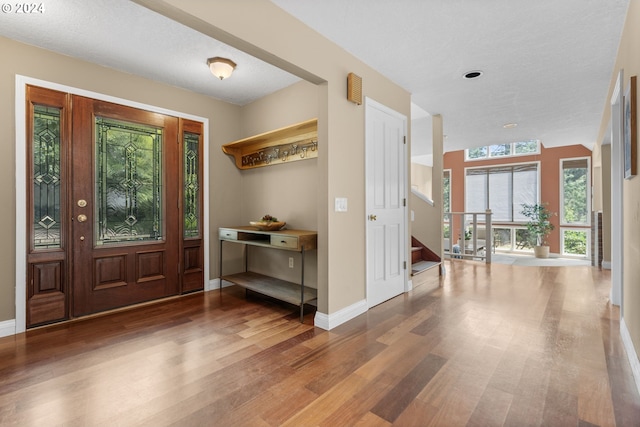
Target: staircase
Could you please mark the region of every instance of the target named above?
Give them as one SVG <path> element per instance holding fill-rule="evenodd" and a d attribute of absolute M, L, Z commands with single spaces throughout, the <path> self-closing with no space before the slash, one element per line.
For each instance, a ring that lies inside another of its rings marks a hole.
<path fill-rule="evenodd" d="M 425 283 L 434 279 L 438 280 L 441 273 L 440 264 L 441 266 L 441 261 L 440 257 L 415 238 L 412 235 L 412 247 L 411 252 L 412 264 L 411 268 L 412 282 L 414 287 Z"/>

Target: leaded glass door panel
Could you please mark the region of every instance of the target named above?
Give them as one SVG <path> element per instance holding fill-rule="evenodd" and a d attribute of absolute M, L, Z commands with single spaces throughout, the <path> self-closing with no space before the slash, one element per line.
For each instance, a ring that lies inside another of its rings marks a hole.
<path fill-rule="evenodd" d="M 73 252 L 73 315 L 79 316 L 178 294 L 180 290 L 178 271 L 179 249 L 181 244 L 180 225 L 182 220 L 178 203 L 180 195 L 180 163 L 177 118 L 76 96 L 73 100 L 72 196 L 71 205 Z"/>
<path fill-rule="evenodd" d="M 203 123 L 187 120 L 182 120 L 180 130 L 182 151 L 181 157 L 182 195 L 180 199 L 182 203 L 182 241 L 181 260 L 182 272 L 181 276 L 182 292 L 189 292 L 204 289 L 204 255 L 202 229 L 202 192 L 203 188 L 202 177 L 203 162 L 202 155 Z"/>
<path fill-rule="evenodd" d="M 66 237 L 69 229 L 65 218 L 69 217 L 65 200 L 68 196 L 68 177 L 69 173 L 67 151 L 70 144 L 70 138 L 68 114 L 70 104 L 68 95 L 64 93 L 28 86 L 26 91 L 27 97 L 27 186 L 27 212 L 31 212 L 26 219 L 28 232 L 27 239 L 27 282 L 26 323 L 29 327 L 66 319 L 69 315 L 68 297 L 69 293 L 69 261 L 68 257 L 69 243 Z"/>

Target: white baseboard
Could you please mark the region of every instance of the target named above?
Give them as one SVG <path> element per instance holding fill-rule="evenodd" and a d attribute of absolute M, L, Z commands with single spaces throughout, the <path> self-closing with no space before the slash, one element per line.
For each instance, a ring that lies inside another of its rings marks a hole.
<path fill-rule="evenodd" d="M 627 327 L 623 317 L 620 322 L 620 332 L 622 340 L 631 368 L 637 389 L 640 394 L 640 361 L 637 354 Z"/>
<path fill-rule="evenodd" d="M 413 290 L 413 283 L 411 279 L 407 281 L 405 285 L 405 293 L 410 291 Z"/>
<path fill-rule="evenodd" d="M 16 333 L 16 324 L 15 319 L 10 319 L 12 320 L 8 320 L 0 322 L 0 337 L 4 337 L 17 334 Z"/>
<path fill-rule="evenodd" d="M 330 330 L 364 313 L 368 310 L 368 306 L 366 300 L 362 300 L 357 302 L 334 313 L 328 315 L 317 311 L 314 320 L 314 325 L 322 329 Z"/>
<path fill-rule="evenodd" d="M 607 270 L 611 270 L 612 266 L 612 263 L 609 261 L 603 261 L 602 264 L 602 268 Z"/>

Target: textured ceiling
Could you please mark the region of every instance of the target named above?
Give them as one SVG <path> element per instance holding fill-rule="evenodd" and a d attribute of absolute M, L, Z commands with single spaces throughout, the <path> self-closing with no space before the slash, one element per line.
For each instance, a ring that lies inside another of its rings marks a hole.
<path fill-rule="evenodd" d="M 547 147 L 574 144 L 592 145 L 596 139 L 629 0 L 297 0 L 271 0 L 276 4 L 412 93 L 414 109 L 444 116 L 445 150 L 539 138 Z M 243 105 L 300 80 L 296 77 L 127 0 L 54 0 L 43 3 L 46 11 L 40 14 L 0 13 L 0 35 L 214 97 L 234 104 Z M 225 55 L 239 64 L 231 79 L 219 82 L 207 71 L 206 58 Z M 429 121 L 427 117 L 415 121 L 413 131 L 414 141 L 429 139 Z M 483 70 L 483 76 L 475 80 L 463 80 L 462 74 L 471 70 Z M 502 124 L 519 123 L 515 129 L 503 129 Z"/>
<path fill-rule="evenodd" d="M 238 105 L 243 105 L 297 82 L 298 78 L 234 48 L 162 16 L 128 0 L 54 0 L 43 2 L 45 8 L 44 13 L 25 14 L 13 13 L 0 13 L 0 35 L 67 55 L 204 94 Z M 232 58 L 238 65 L 233 75 L 227 80 L 219 81 L 210 72 L 205 60 L 216 56 Z"/>
<path fill-rule="evenodd" d="M 372 0 L 271 0 L 276 4 L 412 93 L 413 102 L 429 113 L 443 115 L 446 150 L 538 138 L 547 146 L 582 144 L 591 147 L 596 140 L 628 4 L 628 0 Z M 469 70 L 483 70 L 483 76 L 475 80 L 463 80 L 462 75 Z M 503 129 L 505 123 L 518 123 L 515 129 Z"/>

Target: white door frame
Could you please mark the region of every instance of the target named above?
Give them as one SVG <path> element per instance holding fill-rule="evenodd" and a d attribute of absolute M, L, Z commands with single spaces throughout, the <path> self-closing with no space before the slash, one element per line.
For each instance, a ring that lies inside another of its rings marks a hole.
<path fill-rule="evenodd" d="M 410 180 L 408 175 L 409 171 L 408 158 L 408 151 L 407 147 L 410 141 L 406 141 L 403 145 L 404 183 L 405 212 L 402 222 L 402 231 L 404 238 L 404 259 L 407 264 L 404 270 L 404 292 L 411 290 L 411 284 L 409 280 L 410 264 L 409 244 L 410 240 L 408 233 L 408 219 L 407 214 L 408 210 L 408 199 Z M 377 109 L 402 120 L 404 129 L 403 128 L 404 135 L 407 135 L 407 117 L 404 115 L 368 97 L 365 97 L 365 129 L 368 125 L 366 122 L 368 116 L 367 109 L 373 108 Z M 369 299 L 369 257 L 367 253 L 365 256 L 366 286 L 366 292 L 367 304 L 370 309 L 371 305 Z M 365 182 L 365 210 L 369 207 L 368 193 L 366 189 L 369 182 Z M 369 145 L 368 135 L 365 131 L 365 150 L 367 150 Z M 368 225 L 365 218 L 365 235 L 367 240 L 369 238 L 367 229 Z M 365 169 L 365 177 L 368 177 L 367 171 Z M 365 242 L 365 247 L 368 248 L 368 242 Z M 365 160 L 365 168 L 367 167 Z M 365 152 L 365 159 L 367 157 Z"/>
<path fill-rule="evenodd" d="M 26 244 L 27 221 L 26 180 L 26 93 L 26 86 L 31 85 L 96 99 L 181 118 L 202 122 L 204 127 L 203 138 L 204 142 L 203 153 L 203 226 L 204 265 L 204 280 L 205 290 L 210 290 L 209 275 L 209 165 L 209 118 L 200 117 L 141 103 L 33 78 L 16 74 L 15 87 L 15 120 L 16 138 L 15 142 L 16 188 L 15 207 L 16 211 L 15 276 L 15 334 L 26 332 L 26 281 L 27 277 L 26 256 L 27 249 Z"/>
<path fill-rule="evenodd" d="M 615 305 L 620 305 L 621 319 L 623 315 L 623 278 L 624 258 L 623 253 L 624 245 L 623 222 L 623 182 L 624 160 L 622 134 L 623 106 L 624 108 L 623 97 L 624 72 L 620 69 L 611 99 L 611 193 L 611 283 L 610 301 Z"/>

